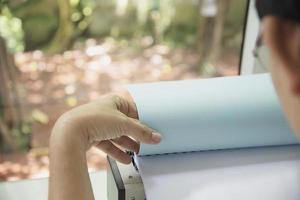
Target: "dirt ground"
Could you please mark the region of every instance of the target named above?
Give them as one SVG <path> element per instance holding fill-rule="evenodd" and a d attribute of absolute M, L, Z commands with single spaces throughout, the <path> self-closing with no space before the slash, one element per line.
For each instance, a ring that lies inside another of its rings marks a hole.
<path fill-rule="evenodd" d="M 150 82 L 164 80 L 173 80 L 201 78 L 197 64 L 197 54 L 191 50 L 183 49 L 170 49 L 166 46 L 161 45 L 157 45 L 144 49 L 131 48 L 111 41 L 98 42 L 90 38 L 80 50 L 67 51 L 62 54 L 49 56 L 45 55 L 40 51 L 21 53 L 15 54 L 15 61 L 20 71 L 21 86 L 24 98 L 23 103 L 26 110 L 26 115 L 32 126 L 31 150 L 27 152 L 10 154 L 0 154 L 0 181 L 9 181 L 30 178 L 47 177 L 49 164 L 48 151 L 49 136 L 53 125 L 56 119 L 65 111 L 75 106 L 94 100 L 107 93 L 114 93 L 121 94 L 125 91 L 124 86 L 129 83 Z M 238 56 L 229 53 L 222 56 L 216 64 L 216 75 L 221 76 L 236 75 L 238 72 Z M 93 147 L 87 154 L 88 160 L 89 170 L 95 170 L 106 169 L 106 155 Z"/>

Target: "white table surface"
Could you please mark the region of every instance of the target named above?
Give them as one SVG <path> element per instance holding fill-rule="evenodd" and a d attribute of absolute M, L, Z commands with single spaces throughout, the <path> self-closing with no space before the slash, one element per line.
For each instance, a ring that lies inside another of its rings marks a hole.
<path fill-rule="evenodd" d="M 21 200 L 19 199 L 28 200 L 47 200 L 48 192 L 48 178 L 42 178 L 40 179 L 31 179 L 19 181 L 4 182 L 0 182 L 0 199 L 3 200 Z M 92 184 L 94 194 L 96 200 L 107 200 L 106 192 L 107 190 L 106 171 L 99 171 L 90 173 L 90 177 Z"/>

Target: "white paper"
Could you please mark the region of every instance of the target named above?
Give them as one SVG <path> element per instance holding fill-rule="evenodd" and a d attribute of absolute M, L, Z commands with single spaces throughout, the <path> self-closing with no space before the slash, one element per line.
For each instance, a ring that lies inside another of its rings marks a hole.
<path fill-rule="evenodd" d="M 147 200 L 300 200 L 300 146 L 286 146 L 284 147 L 271 147 L 214 151 L 200 152 L 177 154 L 150 156 L 139 157 L 138 160 L 139 169 L 143 180 Z"/>
<path fill-rule="evenodd" d="M 272 147 L 258 147 L 266 146 L 299 144 L 299 141 L 290 129 L 284 116 L 268 73 L 258 75 L 215 78 L 202 80 L 177 81 L 130 85 L 129 89 L 137 106 L 140 120 L 162 134 L 162 141 L 157 145 L 148 145 L 142 144 L 140 154 L 136 158 L 144 185 L 147 200 L 199 200 L 300 200 L 300 146 Z"/>
<path fill-rule="evenodd" d="M 128 87 L 130 91 L 138 109 L 139 119 L 145 124 L 162 134 L 162 141 L 157 145 L 152 145 L 142 144 L 139 155 L 148 155 L 170 153 L 222 149 L 238 148 L 260 146 L 268 146 L 290 144 L 296 144 L 300 142 L 291 130 L 284 116 L 275 91 L 272 84 L 269 74 L 258 74 L 260 75 L 241 76 L 179 81 L 172 81 L 132 85 Z"/>

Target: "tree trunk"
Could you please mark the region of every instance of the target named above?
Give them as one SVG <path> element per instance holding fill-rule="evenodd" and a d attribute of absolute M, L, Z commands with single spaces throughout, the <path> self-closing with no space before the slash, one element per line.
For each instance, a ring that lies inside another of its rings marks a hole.
<path fill-rule="evenodd" d="M 198 64 L 200 71 L 207 70 L 203 69 L 205 65 L 213 63 L 216 61 L 219 55 L 221 48 L 223 29 L 224 31 L 224 24 L 230 1 L 231 0 L 201 0 L 199 9 L 202 16 L 200 21 L 199 19 L 198 32 L 198 44 L 199 60 Z M 203 10 L 203 6 L 207 6 L 204 1 L 212 3 L 211 8 L 207 11 Z M 213 6 L 215 6 L 215 13 L 213 10 Z M 215 70 L 208 70 L 212 72 Z M 213 74 L 207 74 L 210 75 L 215 75 Z"/>
<path fill-rule="evenodd" d="M 70 1 L 62 0 L 57 0 L 58 7 L 59 11 L 59 26 L 52 41 L 51 42 L 48 48 L 46 48 L 46 52 L 51 53 L 58 53 L 68 49 L 69 46 L 73 38 L 73 33 L 74 29 L 73 24 L 71 20 L 71 6 L 69 2 Z"/>
<path fill-rule="evenodd" d="M 23 106 L 20 95 L 19 88 L 18 78 L 17 77 L 19 72 L 14 64 L 12 57 L 8 55 L 4 39 L 0 38 L 0 148 L 7 150 L 16 150 L 20 148 L 20 140 L 24 139 L 24 135 L 22 133 L 21 128 L 24 121 L 23 118 Z"/>

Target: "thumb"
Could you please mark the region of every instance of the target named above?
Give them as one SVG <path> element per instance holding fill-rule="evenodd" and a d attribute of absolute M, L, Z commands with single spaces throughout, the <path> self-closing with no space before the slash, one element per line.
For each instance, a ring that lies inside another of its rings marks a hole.
<path fill-rule="evenodd" d="M 157 132 L 144 125 L 137 120 L 136 119 L 130 118 L 128 117 L 125 124 L 126 135 L 130 136 L 136 140 L 141 142 L 144 143 L 151 144 L 155 144 L 159 143 L 161 139 L 161 135 Z"/>

